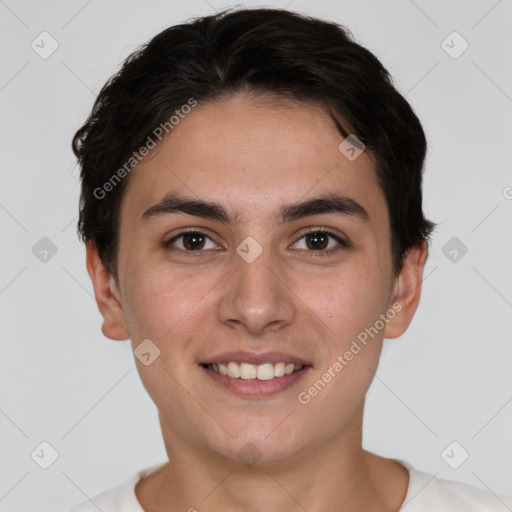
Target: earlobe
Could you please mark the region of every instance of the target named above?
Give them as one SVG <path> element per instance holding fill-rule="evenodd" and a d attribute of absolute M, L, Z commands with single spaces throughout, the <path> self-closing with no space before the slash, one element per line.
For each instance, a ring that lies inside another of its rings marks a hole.
<path fill-rule="evenodd" d="M 93 284 L 95 296 L 98 308 L 103 317 L 102 332 L 105 336 L 113 340 L 125 340 L 129 338 L 129 333 L 126 324 L 122 307 L 121 297 L 113 276 L 106 268 L 99 255 L 98 249 L 92 241 L 86 243 L 86 264 L 89 275 Z"/>
<path fill-rule="evenodd" d="M 394 309 L 399 311 L 387 324 L 384 333 L 384 338 L 396 338 L 402 335 L 407 329 L 411 322 L 417 308 L 421 295 L 421 288 L 423 277 L 423 271 L 428 251 L 427 242 L 423 241 L 418 245 L 410 249 L 405 258 L 403 267 L 399 275 L 395 280 L 393 293 L 389 306 L 391 308 L 395 305 Z"/>

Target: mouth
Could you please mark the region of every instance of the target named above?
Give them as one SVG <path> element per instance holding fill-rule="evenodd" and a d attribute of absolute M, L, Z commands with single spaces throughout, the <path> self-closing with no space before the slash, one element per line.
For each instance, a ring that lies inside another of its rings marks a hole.
<path fill-rule="evenodd" d="M 295 384 L 311 371 L 313 366 L 305 361 L 288 354 L 273 352 L 274 353 L 259 354 L 239 352 L 223 354 L 200 363 L 199 367 L 206 376 L 221 388 L 215 387 L 246 398 L 263 398 L 281 393 Z"/>
<path fill-rule="evenodd" d="M 243 362 L 230 361 L 224 363 L 212 364 L 206 363 L 201 365 L 205 368 L 221 375 L 236 379 L 266 381 L 283 377 L 299 371 L 303 369 L 305 365 L 297 365 L 291 362 L 283 362 L 271 363 L 269 362 L 257 365 Z"/>

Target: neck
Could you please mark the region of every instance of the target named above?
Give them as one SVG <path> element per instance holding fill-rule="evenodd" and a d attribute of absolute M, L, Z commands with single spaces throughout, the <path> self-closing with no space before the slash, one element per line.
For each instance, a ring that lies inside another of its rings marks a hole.
<path fill-rule="evenodd" d="M 170 462 L 154 474 L 143 480 L 136 487 L 137 498 L 147 512 L 162 512 L 214 510 L 229 510 L 235 512 L 253 512 L 275 509 L 285 512 L 308 510 L 335 510 L 341 512 L 363 510 L 367 512 L 398 511 L 404 500 L 408 484 L 408 471 L 397 463 L 363 450 L 361 445 L 362 409 L 357 420 L 350 428 L 338 433 L 322 445 L 315 444 L 314 449 L 306 449 L 286 461 L 269 463 L 261 461 L 251 467 L 229 460 L 212 451 L 208 451 L 178 436 L 171 425 L 162 421 L 162 431 Z"/>

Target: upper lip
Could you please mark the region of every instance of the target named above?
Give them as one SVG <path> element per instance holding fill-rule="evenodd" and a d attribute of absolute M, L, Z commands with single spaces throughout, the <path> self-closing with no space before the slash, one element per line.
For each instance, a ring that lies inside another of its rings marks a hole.
<path fill-rule="evenodd" d="M 258 365 L 266 363 L 270 363 L 274 364 L 279 362 L 292 363 L 298 366 L 304 366 L 310 364 L 305 360 L 294 355 L 283 352 L 271 351 L 273 352 L 260 352 L 260 353 L 244 351 L 233 351 L 229 352 L 226 352 L 216 355 L 204 360 L 199 364 L 215 364 L 231 362 L 231 361 L 236 362 Z"/>

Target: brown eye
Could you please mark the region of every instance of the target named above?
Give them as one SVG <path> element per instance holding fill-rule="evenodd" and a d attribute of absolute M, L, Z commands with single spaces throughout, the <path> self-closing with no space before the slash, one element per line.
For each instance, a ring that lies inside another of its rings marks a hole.
<path fill-rule="evenodd" d="M 196 231 L 187 231 L 179 234 L 163 244 L 166 249 L 172 250 L 174 249 L 186 252 L 204 252 L 203 249 L 212 249 L 216 248 L 216 244 L 206 234 Z"/>
<path fill-rule="evenodd" d="M 202 234 L 198 233 L 192 233 L 183 235 L 183 246 L 188 250 L 193 250 L 202 249 L 205 244 L 205 238 Z"/>
<path fill-rule="evenodd" d="M 325 250 L 329 243 L 329 236 L 324 232 L 314 232 L 308 234 L 305 236 L 306 244 L 309 249 L 316 250 Z"/>
<path fill-rule="evenodd" d="M 341 249 L 348 247 L 348 245 L 345 241 L 335 234 L 331 232 L 319 229 L 308 231 L 296 243 L 297 248 L 302 250 L 309 256 L 328 256 Z"/>

